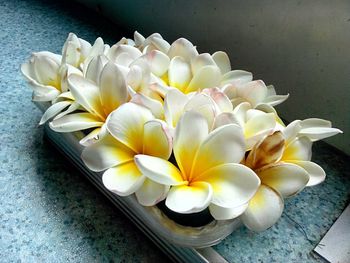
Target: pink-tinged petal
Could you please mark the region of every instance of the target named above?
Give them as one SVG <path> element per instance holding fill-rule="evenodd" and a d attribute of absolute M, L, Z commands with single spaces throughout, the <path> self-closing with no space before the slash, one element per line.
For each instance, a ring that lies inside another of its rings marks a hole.
<path fill-rule="evenodd" d="M 134 93 L 136 94 L 133 94 L 131 99 L 130 102 L 140 105 L 149 109 L 155 117 L 159 119 L 163 119 L 164 117 L 164 111 L 162 103 L 155 99 L 153 99 L 149 97 L 139 93 Z"/>
<path fill-rule="evenodd" d="M 100 120 L 100 119 L 90 113 L 74 113 L 72 114 L 66 115 L 58 119 L 53 120 L 50 124 L 50 128 L 55 131 L 60 132 L 69 132 L 78 131 L 90 128 L 96 127 L 100 127 L 104 124 Z"/>
<path fill-rule="evenodd" d="M 222 91 L 222 92 L 226 94 L 226 95 L 230 100 L 235 99 L 236 99 L 238 95 L 237 94 L 237 86 L 235 85 L 229 84 L 224 85 L 221 89 Z M 239 104 L 235 105 L 238 106 L 238 105 Z"/>
<path fill-rule="evenodd" d="M 146 178 L 141 173 L 138 169 L 133 161 L 128 162 L 119 165 L 111 168 L 105 171 L 102 177 L 102 181 L 105 187 L 110 191 L 120 196 L 127 196 L 134 193 L 141 187 L 144 182 Z"/>
<path fill-rule="evenodd" d="M 285 95 L 281 95 L 267 96 L 263 101 L 263 103 L 270 104 L 268 105 L 274 106 L 278 105 L 282 103 L 286 100 L 288 99 L 289 95 L 289 94 Z"/>
<path fill-rule="evenodd" d="M 180 172 L 175 165 L 168 161 L 157 157 L 146 155 L 139 154 L 134 157 L 135 162 L 137 166 L 142 173 L 144 175 L 155 182 L 165 185 L 182 185 L 188 182 L 184 181 Z"/>
<path fill-rule="evenodd" d="M 84 77 L 89 80 L 93 82 L 97 85 L 99 85 L 99 81 L 101 73 L 104 67 L 108 62 L 108 59 L 103 55 L 98 55 L 100 56 L 93 57 L 86 66 L 86 70 L 84 72 Z"/>
<path fill-rule="evenodd" d="M 166 122 L 173 127 L 176 127 L 177 124 L 186 104 L 188 100 L 187 96 L 178 90 L 177 89 L 173 89 L 168 92 L 165 96 L 164 103 L 164 113 Z"/>
<path fill-rule="evenodd" d="M 79 75 L 73 74 L 68 77 L 68 81 L 71 92 L 76 101 L 81 105 L 89 112 L 98 116 L 101 120 L 105 120 L 105 114 L 102 107 L 100 97 L 100 91 L 98 86 L 93 82 Z"/>
<path fill-rule="evenodd" d="M 229 208 L 219 206 L 212 203 L 209 207 L 209 210 L 214 219 L 219 220 L 228 220 L 236 218 L 244 213 L 248 206 L 248 203 L 242 205 L 237 207 Z"/>
<path fill-rule="evenodd" d="M 196 49 L 191 42 L 184 38 L 179 38 L 171 44 L 170 49 L 169 47 L 168 55 L 170 58 L 171 59 L 177 56 L 178 56 L 182 57 L 185 61 L 189 63 L 194 57 L 198 55 L 198 53 Z"/>
<path fill-rule="evenodd" d="M 108 62 L 103 69 L 100 76 L 99 82 L 101 103 L 105 113 L 107 115 L 122 104 L 126 102 L 128 97 L 128 94 L 124 77 L 116 65 L 112 62 Z"/>
<path fill-rule="evenodd" d="M 212 57 L 207 53 L 202 53 L 194 58 L 191 62 L 191 69 L 194 76 L 202 67 L 210 65 L 211 66 L 216 66 L 216 64 Z"/>
<path fill-rule="evenodd" d="M 284 197 L 288 197 L 294 195 L 298 193 L 305 187 L 309 180 L 309 176 L 306 170 L 295 164 L 289 163 L 284 163 L 282 162 L 272 166 L 268 166 L 256 171 L 260 178 L 262 183 L 276 190 Z"/>
<path fill-rule="evenodd" d="M 236 117 L 235 116 L 232 112 L 223 112 L 215 117 L 214 124 L 214 129 L 215 129 L 228 124 L 235 124 L 240 126 L 240 124 Z"/>
<path fill-rule="evenodd" d="M 271 188 L 265 185 L 261 185 L 255 195 L 251 200 L 248 207 L 243 214 L 241 218 L 246 227 L 254 231 L 260 232 L 269 228 L 276 223 L 282 214 L 284 206 L 283 198 L 280 195 L 280 194 Z"/>
<path fill-rule="evenodd" d="M 190 111 L 185 113 L 181 118 L 177 126 L 175 131 L 173 151 L 178 165 L 183 174 L 190 175 L 194 160 L 197 150 L 202 143 L 208 135 L 208 124 L 206 119 L 200 114 L 195 112 Z"/>
<path fill-rule="evenodd" d="M 230 112 L 234 109 L 230 100 L 226 95 L 225 93 L 224 93 L 219 89 L 215 87 L 215 88 L 204 89 L 203 92 L 204 93 L 210 96 L 214 101 L 218 108 L 218 111 L 221 112 Z"/>
<path fill-rule="evenodd" d="M 258 103 L 263 102 L 266 97 L 267 93 L 267 89 L 265 84 L 264 82 L 260 80 L 255 80 L 257 81 L 252 81 L 244 84 L 238 87 L 237 93 L 239 97 L 241 97 L 247 100 L 252 106 L 253 107 L 255 107 Z"/>
<path fill-rule="evenodd" d="M 249 201 L 255 194 L 260 184 L 260 180 L 258 176 L 249 168 L 243 165 L 234 163 L 227 163 L 214 167 L 204 172 L 200 177 L 194 180 L 204 181 L 208 183 L 212 186 L 213 192 L 213 197 L 211 202 L 216 205 L 223 207 L 229 208 L 236 207 L 243 205 Z"/>
<path fill-rule="evenodd" d="M 301 136 L 306 136 L 312 141 L 316 141 L 333 136 L 339 133 L 343 133 L 342 131 L 336 128 L 332 128 L 331 122 L 326 120 L 314 118 L 310 118 L 312 119 L 306 119 L 300 122 L 301 128 L 298 135 Z"/>
<path fill-rule="evenodd" d="M 72 104 L 72 101 L 60 101 L 62 102 L 58 102 L 52 105 L 46 110 L 41 119 L 39 123 L 39 125 L 41 125 L 45 123 L 47 121 L 55 116 L 70 105 Z"/>
<path fill-rule="evenodd" d="M 269 164 L 277 163 L 281 158 L 284 151 L 285 141 L 281 132 L 277 131 L 270 135 L 265 138 L 255 145 L 249 153 L 246 160 L 245 165 L 253 169 L 257 169 Z"/>
<path fill-rule="evenodd" d="M 190 81 L 192 77 L 190 66 L 183 58 L 179 57 L 174 57 L 171 61 L 169 67 L 168 73 L 169 81 L 170 86 L 175 87 L 184 92 Z"/>
<path fill-rule="evenodd" d="M 126 145 L 137 153 L 142 153 L 143 149 L 143 128 L 145 123 L 150 120 L 154 119 L 154 117 L 150 111 L 146 108 L 133 103 L 125 103 L 116 110 L 112 112 L 109 116 L 107 123 L 107 128 L 110 133 L 117 139 Z"/>
<path fill-rule="evenodd" d="M 207 95 L 203 93 L 196 93 L 189 99 L 185 106 L 183 110 L 184 112 L 189 111 L 197 112 L 198 113 L 205 117 L 208 123 L 210 129 L 213 125 L 214 120 L 216 113 L 216 107 L 215 103 L 212 98 Z"/>
<path fill-rule="evenodd" d="M 149 62 L 151 70 L 152 73 L 160 77 L 166 73 L 169 67 L 170 61 L 169 57 L 165 54 L 163 52 L 156 50 L 154 50 L 149 53 L 145 55 L 148 62 Z"/>
<path fill-rule="evenodd" d="M 282 160 L 298 160 L 309 161 L 311 160 L 312 150 L 312 143 L 310 139 L 304 136 L 305 137 L 298 137 L 292 141 L 288 144 L 287 144 L 286 148 L 282 157 Z"/>
<path fill-rule="evenodd" d="M 191 178 L 196 178 L 206 171 L 213 167 L 227 163 L 238 163 L 244 158 L 245 152 L 245 143 L 242 128 L 234 124 L 230 124 L 218 128 L 210 133 L 201 144 L 198 149 L 196 157 L 193 161 L 192 167 Z"/>
<path fill-rule="evenodd" d="M 213 59 L 219 68 L 220 68 L 221 74 L 224 74 L 230 71 L 231 71 L 231 65 L 230 60 L 228 56 L 225 52 L 221 51 L 216 51 L 212 56 Z"/>
<path fill-rule="evenodd" d="M 136 197 L 139 203 L 144 206 L 153 206 L 162 201 L 165 199 L 170 188 L 168 185 L 165 185 L 159 184 L 147 178 L 146 178 L 144 182 L 140 188 L 136 191 Z"/>
<path fill-rule="evenodd" d="M 99 140 L 95 143 L 89 146 L 84 148 L 81 157 L 85 164 L 90 170 L 98 172 L 127 162 L 133 162 L 134 157 L 135 153 L 110 135 L 106 135 Z"/>
<path fill-rule="evenodd" d="M 160 120 L 151 120 L 144 124 L 143 147 L 143 154 L 149 155 L 161 158 L 166 160 L 170 157 L 172 150 L 172 140 L 169 129 L 166 123 Z"/>
<path fill-rule="evenodd" d="M 222 77 L 221 82 L 221 86 L 223 86 L 227 84 L 232 84 L 236 85 L 246 83 L 252 81 L 253 78 L 252 73 L 246 71 L 240 70 L 235 70 L 225 73 Z"/>
<path fill-rule="evenodd" d="M 293 161 L 293 163 L 305 169 L 308 174 L 310 178 L 306 186 L 313 186 L 317 185 L 321 183 L 325 180 L 326 176 L 326 174 L 324 170 L 317 164 L 313 162 L 309 161 Z"/>
<path fill-rule="evenodd" d="M 216 87 L 219 85 L 221 76 L 219 68 L 216 66 L 205 66 L 201 68 L 200 68 L 193 77 L 191 81 L 185 91 L 187 93 L 193 92 L 194 91 L 203 90 L 203 89 Z"/>
<path fill-rule="evenodd" d="M 211 187 L 209 183 L 203 182 L 195 182 L 190 185 L 186 185 L 176 186 L 172 187 L 169 191 L 166 200 L 166 205 L 169 209 L 178 213 L 186 214 L 199 212 L 207 208 L 211 201 L 213 192 Z"/>

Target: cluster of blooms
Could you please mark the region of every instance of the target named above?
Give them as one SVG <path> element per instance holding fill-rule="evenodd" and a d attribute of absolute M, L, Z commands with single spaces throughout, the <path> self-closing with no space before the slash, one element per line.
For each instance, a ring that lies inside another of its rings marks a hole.
<path fill-rule="evenodd" d="M 283 199 L 299 192 L 305 187 L 321 183 L 326 177 L 324 170 L 311 160 L 311 147 L 313 142 L 342 132 L 332 127 L 329 121 L 315 118 L 295 121 L 286 126 L 278 116 L 274 106 L 285 101 L 289 95 L 276 95 L 274 86 L 266 86 L 262 80 L 254 80 L 251 73 L 241 70 L 232 70 L 229 58 L 225 52 L 205 53 L 199 54 L 195 46 L 183 37 L 170 44 L 156 33 L 146 38 L 135 31 L 134 40 L 123 38 L 111 47 L 98 38 L 93 45 L 71 33 L 63 46 L 62 55 L 45 52 L 33 53 L 29 61 L 21 66 L 21 71 L 33 89 L 33 100 L 51 102 L 50 106 L 43 115 L 40 124 L 50 121 L 50 128 L 58 132 L 88 131 L 80 142 L 84 147 L 82 158 L 87 167 L 93 171 L 104 171 L 102 179 L 106 188 L 121 196 L 134 194 L 141 205 L 152 206 L 164 200 L 167 207 L 176 212 L 185 214 L 199 212 L 208 208 L 212 216 L 217 220 L 233 219 L 239 216 L 247 227 L 256 231 L 267 229 L 277 221 L 283 210 Z"/>

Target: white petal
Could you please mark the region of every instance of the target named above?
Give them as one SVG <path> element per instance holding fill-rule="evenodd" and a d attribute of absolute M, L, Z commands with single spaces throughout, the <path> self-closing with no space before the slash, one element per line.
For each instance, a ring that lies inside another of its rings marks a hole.
<path fill-rule="evenodd" d="M 126 102 L 128 97 L 128 94 L 125 80 L 122 74 L 118 68 L 114 63 L 108 62 L 103 69 L 101 73 L 99 82 L 101 103 L 105 113 L 107 115 L 122 104 Z"/>
<path fill-rule="evenodd" d="M 301 128 L 299 132 L 299 136 L 306 136 L 312 141 L 317 141 L 343 132 L 341 130 L 334 128 L 331 127 L 331 122 L 330 122 L 326 120 L 314 118 L 310 118 L 312 119 L 306 119 L 300 122 Z"/>
<path fill-rule="evenodd" d="M 216 66 L 216 64 L 212 57 L 211 57 L 209 53 L 202 53 L 194 58 L 191 62 L 191 69 L 194 76 L 202 67 L 210 65 L 212 66 Z"/>
<path fill-rule="evenodd" d="M 211 202 L 216 205 L 223 207 L 229 208 L 236 207 L 243 205 L 249 201 L 254 195 L 260 184 L 260 179 L 252 170 L 245 166 L 241 164 L 229 163 L 225 163 L 227 164 L 220 165 L 208 170 L 198 178 L 194 179 L 197 180 L 204 181 L 210 184 L 213 190 L 213 197 Z"/>
<path fill-rule="evenodd" d="M 58 119 L 62 117 L 79 109 L 79 107 L 81 107 L 79 103 L 75 102 L 73 102 L 66 110 L 62 112 L 55 116 L 54 120 Z"/>
<path fill-rule="evenodd" d="M 237 91 L 237 95 L 245 99 L 254 107 L 259 103 L 265 100 L 267 94 L 267 90 L 266 86 L 264 82 L 260 80 L 255 80 L 257 81 L 252 81 L 244 84 L 244 85 L 238 87 Z"/>
<path fill-rule="evenodd" d="M 189 63 L 198 53 L 196 49 L 191 42 L 184 38 L 180 38 L 178 39 L 172 43 L 168 52 L 168 55 L 171 59 L 177 56 L 178 56 L 182 57 L 185 61 Z"/>
<path fill-rule="evenodd" d="M 277 192 L 265 185 L 261 185 L 258 190 L 256 194 L 250 202 L 248 207 L 241 217 L 242 220 L 246 227 L 254 231 L 262 231 L 267 229 L 277 222 L 281 215 L 282 214 L 284 205 L 282 197 Z"/>
<path fill-rule="evenodd" d="M 165 97 L 164 102 L 164 113 L 166 122 L 173 127 L 176 127 L 177 124 L 186 104 L 188 100 L 187 96 L 178 90 L 177 89 L 173 89 L 168 92 Z"/>
<path fill-rule="evenodd" d="M 253 78 L 252 73 L 246 71 L 240 70 L 234 70 L 228 72 L 222 76 L 221 83 L 222 86 L 226 84 L 241 84 L 246 83 L 250 81 L 252 81 Z"/>
<path fill-rule="evenodd" d="M 66 115 L 58 119 L 53 120 L 50 124 L 50 128 L 55 131 L 60 132 L 67 132 L 78 131 L 94 127 L 99 127 L 103 125 L 103 122 L 102 122 L 97 118 L 93 115 L 89 113 L 76 113 L 72 114 Z"/>
<path fill-rule="evenodd" d="M 179 170 L 170 162 L 160 158 L 147 155 L 138 154 L 134 158 L 135 162 L 137 166 L 142 173 L 144 175 L 149 178 L 155 182 L 166 185 L 182 185 L 186 183 L 183 179 L 181 174 Z"/>
<path fill-rule="evenodd" d="M 106 64 L 107 64 L 108 60 L 104 55 L 100 55 L 92 58 L 86 67 L 86 71 L 84 73 L 85 78 L 93 82 L 98 85 L 102 69 L 103 69 Z"/>
<path fill-rule="evenodd" d="M 105 114 L 102 107 L 100 97 L 100 91 L 98 86 L 91 81 L 79 75 L 73 74 L 68 77 L 68 81 L 71 92 L 76 101 L 81 105 L 89 112 L 94 114 L 98 116 L 103 120 L 105 118 Z"/>
<path fill-rule="evenodd" d="M 170 156 L 172 151 L 172 139 L 170 135 L 170 132 L 166 123 L 160 120 L 152 120 L 144 123 L 143 152 L 144 154 L 162 158 L 167 160 Z"/>
<path fill-rule="evenodd" d="M 166 198 L 168 192 L 170 187 L 169 186 L 156 183 L 151 180 L 147 178 L 146 178 L 144 182 L 140 188 L 135 192 L 138 201 L 141 205 L 146 206 L 151 206 L 155 205 Z"/>
<path fill-rule="evenodd" d="M 286 141 L 287 144 L 296 138 L 301 128 L 300 120 L 296 120 L 290 123 L 282 130 L 284 137 Z"/>
<path fill-rule="evenodd" d="M 34 89 L 32 97 L 33 102 L 34 101 L 51 101 L 55 99 L 60 93 L 57 89 L 50 87 L 48 87 L 46 92 L 37 92 L 37 90 L 38 86 L 34 86 L 33 89 Z M 43 89 L 42 87 L 38 88 L 42 91 Z"/>
<path fill-rule="evenodd" d="M 40 83 L 45 85 L 49 85 L 54 87 L 59 88 L 60 82 L 59 84 L 58 76 L 59 66 L 60 64 L 49 56 L 40 55 L 36 55 L 36 53 L 33 54 L 34 64 L 34 71 L 36 76 L 36 80 Z"/>
<path fill-rule="evenodd" d="M 170 48 L 170 44 L 166 41 L 160 37 L 154 37 L 150 39 L 152 44 L 160 51 L 164 53 L 168 53 Z"/>
<path fill-rule="evenodd" d="M 135 153 L 131 150 L 118 141 L 110 135 L 106 135 L 95 143 L 89 146 L 84 148 L 81 157 L 85 164 L 90 170 L 95 171 L 102 171 L 117 165 L 128 162 L 133 161 Z"/>
<path fill-rule="evenodd" d="M 185 92 L 187 93 L 199 90 L 203 90 L 203 89 L 216 87 L 219 85 L 221 76 L 220 75 L 220 71 L 218 67 L 216 66 L 205 66 L 201 68 L 197 71 L 197 72 L 193 77 Z"/>
<path fill-rule="evenodd" d="M 212 196 L 212 189 L 209 183 L 201 182 L 195 182 L 190 185 L 175 186 L 171 188 L 166 199 L 166 206 L 171 210 L 180 213 L 186 214 L 199 212 L 207 208 L 210 203 Z"/>
<path fill-rule="evenodd" d="M 142 56 L 142 52 L 138 49 L 134 47 L 127 45 L 113 45 L 109 50 L 107 54 L 107 56 L 111 61 L 115 62 L 119 55 L 123 54 L 121 53 L 126 53 L 130 55 L 130 57 L 134 60 Z"/>
<path fill-rule="evenodd" d="M 310 176 L 310 180 L 308 182 L 306 186 L 314 186 L 324 181 L 326 177 L 326 174 L 324 170 L 317 164 L 313 162 L 309 161 L 293 161 L 293 163 L 301 167 L 306 170 L 309 176 Z"/>
<path fill-rule="evenodd" d="M 184 108 L 184 112 L 189 111 L 197 112 L 206 118 L 209 127 L 210 129 L 213 125 L 214 120 L 216 113 L 216 107 L 215 103 L 212 98 L 207 95 L 203 93 L 196 93 L 196 94 L 191 97 L 191 98 L 186 104 Z"/>
<path fill-rule="evenodd" d="M 149 109 L 155 117 L 159 119 L 163 119 L 164 117 L 164 111 L 162 103 L 157 100 L 153 99 L 149 97 L 139 93 L 135 93 L 132 97 L 130 101 L 136 104 L 140 105 Z"/>
<path fill-rule="evenodd" d="M 211 132 L 205 140 L 203 141 L 198 150 L 196 157 L 193 162 L 193 166 L 191 176 L 192 178 L 196 178 L 209 169 L 222 164 L 229 163 L 239 163 L 243 159 L 245 152 L 245 144 L 243 132 L 241 128 L 237 125 L 233 124 L 229 124 L 218 128 Z"/>
<path fill-rule="evenodd" d="M 297 160 L 310 161 L 311 159 L 312 151 L 312 143 L 310 139 L 304 136 L 305 137 L 299 137 L 295 139 L 287 145 L 281 160 Z"/>
<path fill-rule="evenodd" d="M 217 220 L 226 220 L 233 219 L 239 216 L 247 209 L 248 205 L 248 203 L 242 205 L 237 207 L 229 208 L 218 206 L 212 203 L 211 205 L 210 203 L 209 209 L 212 216 Z"/>
<path fill-rule="evenodd" d="M 142 153 L 143 149 L 143 128 L 145 123 L 150 120 L 154 119 L 153 115 L 148 109 L 133 103 L 125 103 L 116 110 L 112 112 L 109 116 L 107 123 L 107 128 L 110 133 L 117 139 L 126 145 L 137 153 Z"/>
<path fill-rule="evenodd" d="M 201 115 L 195 112 L 190 111 L 185 113 L 181 118 L 177 126 L 175 131 L 173 151 L 177 162 L 179 167 L 183 174 L 190 175 L 191 170 L 197 150 L 207 136 L 208 134 L 208 124 L 205 118 Z"/>
<path fill-rule="evenodd" d="M 62 52 L 62 63 L 67 63 L 75 67 L 78 67 L 79 65 L 80 60 L 81 56 L 81 46 L 80 42 L 78 38 L 75 34 L 71 33 L 69 33 L 69 35 L 63 47 Z"/>
<path fill-rule="evenodd" d="M 138 46 L 142 45 L 145 40 L 145 39 L 139 32 L 135 31 L 134 33 L 134 37 L 135 45 Z"/>
<path fill-rule="evenodd" d="M 215 129 L 222 126 L 229 124 L 233 124 L 240 125 L 239 121 L 237 119 L 233 113 L 229 112 L 223 112 L 215 117 L 214 125 L 214 129 Z"/>
<path fill-rule="evenodd" d="M 213 59 L 219 68 L 220 68 L 221 74 L 224 74 L 230 71 L 231 70 L 231 66 L 230 61 L 228 56 L 225 52 L 221 51 L 216 51 L 212 56 Z"/>
<path fill-rule="evenodd" d="M 40 126 L 50 119 L 55 116 L 59 113 L 64 109 L 73 103 L 71 102 L 73 101 L 60 101 L 62 102 L 58 102 L 52 105 L 46 110 L 41 119 L 39 123 Z"/>
<path fill-rule="evenodd" d="M 190 81 L 192 76 L 190 66 L 183 58 L 179 57 L 174 57 L 171 61 L 169 67 L 168 74 L 170 87 L 171 86 L 175 87 L 182 91 L 186 91 L 185 90 L 188 85 Z"/>
<path fill-rule="evenodd" d="M 150 63 L 151 71 L 156 75 L 160 77 L 161 76 L 167 72 L 170 62 L 170 60 L 168 56 L 162 52 L 161 52 L 157 50 L 153 50 L 153 51 L 147 54 L 146 57 L 147 61 Z"/>
<path fill-rule="evenodd" d="M 302 190 L 305 187 L 309 180 L 309 176 L 306 170 L 295 164 L 289 163 L 282 163 L 282 162 L 274 166 L 263 168 L 257 171 L 262 183 L 271 187 L 279 192 L 284 197 L 288 197 L 296 194 Z"/>
<path fill-rule="evenodd" d="M 124 163 L 109 169 L 103 174 L 102 179 L 104 186 L 109 190 L 121 196 L 127 196 L 137 191 L 142 185 L 145 179 L 146 179 L 140 172 L 133 161 Z"/>
<path fill-rule="evenodd" d="M 226 163 L 210 169 L 203 173 L 200 177 L 194 180 L 204 181 L 208 183 L 212 186 L 213 192 L 213 197 L 211 202 L 216 205 L 223 207 L 229 208 L 236 207 L 243 205 L 249 201 L 254 195 L 258 188 L 260 184 L 260 180 L 258 176 L 249 168 L 245 166 L 240 164 L 230 163 Z"/>
<path fill-rule="evenodd" d="M 251 107 L 249 103 L 247 102 L 242 102 L 234 108 L 233 113 L 243 128 L 246 122 L 246 116 L 249 109 L 251 109 Z"/>
<path fill-rule="evenodd" d="M 288 99 L 289 95 L 289 94 L 285 95 L 281 95 L 267 96 L 263 101 L 263 103 L 270 104 L 268 105 L 274 106 L 278 105 L 282 103 L 286 100 Z"/>

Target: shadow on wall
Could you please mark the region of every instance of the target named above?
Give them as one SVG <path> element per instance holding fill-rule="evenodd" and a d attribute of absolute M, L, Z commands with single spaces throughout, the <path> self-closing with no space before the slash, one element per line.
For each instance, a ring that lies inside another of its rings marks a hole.
<path fill-rule="evenodd" d="M 230 56 L 233 68 L 245 69 L 254 73 L 256 79 L 262 79 L 268 84 L 274 84 L 279 94 L 290 93 L 290 98 L 278 108 L 282 117 L 290 121 L 312 117 L 317 117 L 332 120 L 334 126 L 341 129 L 345 132 L 327 141 L 350 155 L 350 112 L 349 108 L 350 94 L 350 53 L 348 49 L 350 42 L 350 2 L 346 0 L 332 1 L 273 1 L 269 0 L 257 1 L 186 1 L 182 0 L 148 1 L 136 0 L 132 1 L 110 0 L 78 0 L 83 3 L 98 10 L 129 31 L 137 30 L 146 36 L 154 32 L 160 32 L 168 41 L 172 41 L 181 36 L 188 38 L 197 45 L 200 52 L 220 50 L 226 51 Z"/>

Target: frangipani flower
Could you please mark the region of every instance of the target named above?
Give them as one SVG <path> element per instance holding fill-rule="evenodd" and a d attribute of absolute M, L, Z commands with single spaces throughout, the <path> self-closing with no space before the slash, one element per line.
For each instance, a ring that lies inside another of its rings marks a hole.
<path fill-rule="evenodd" d="M 106 188 L 115 193 L 122 196 L 126 196 L 135 193 L 140 204 L 147 206 L 153 205 L 164 199 L 169 189 L 169 186 L 156 183 L 144 176 L 135 165 L 134 156 L 138 154 L 144 154 L 167 160 L 171 154 L 172 146 L 172 139 L 167 135 L 165 123 L 156 119 L 148 109 L 130 102 L 122 105 L 116 110 L 112 112 L 107 123 L 107 128 L 111 135 L 107 135 L 94 144 L 85 148 L 82 154 L 82 158 L 85 164 L 93 171 L 101 171 L 106 170 L 103 175 L 102 179 Z"/>
<path fill-rule="evenodd" d="M 164 101 L 164 110 L 165 120 L 171 128 L 175 128 L 180 118 L 184 112 L 191 111 L 195 111 L 203 115 L 207 119 L 208 125 L 210 130 L 212 130 L 214 123 L 215 117 L 224 112 L 232 112 L 232 105 L 226 95 L 217 88 L 211 88 L 209 89 L 205 89 L 201 92 L 198 92 L 189 94 L 185 94 L 180 91 L 176 89 L 170 90 L 166 95 Z"/>
<path fill-rule="evenodd" d="M 66 63 L 82 70 L 83 70 L 85 64 L 87 64 L 93 57 L 104 54 L 109 48 L 109 46 L 104 44 L 102 38 L 97 38 L 94 43 L 93 46 L 88 42 L 83 39 L 79 38 L 73 33 L 69 33 L 67 38 L 62 49 L 62 61 L 64 65 Z"/>
<path fill-rule="evenodd" d="M 222 91 L 229 97 L 234 107 L 238 105 L 243 102 L 248 102 L 252 108 L 256 108 L 260 104 L 267 104 L 273 106 L 275 106 L 285 101 L 289 96 L 289 94 L 285 95 L 276 95 L 276 91 L 272 85 L 268 86 L 261 80 L 257 80 L 253 81 L 252 74 L 239 71 L 237 73 L 237 77 L 232 77 L 228 84 L 227 84 L 222 87 Z"/>
<path fill-rule="evenodd" d="M 291 123 L 282 131 L 277 131 L 273 134 L 268 136 L 255 145 L 248 155 L 245 164 L 254 170 L 260 178 L 262 184 L 256 194 L 251 200 L 247 209 L 243 214 L 242 219 L 246 226 L 253 230 L 260 231 L 267 229 L 275 223 L 281 215 L 283 210 L 283 198 L 289 197 L 298 193 L 306 186 L 314 186 L 324 181 L 326 175 L 323 169 L 318 165 L 311 161 L 311 149 L 312 143 L 311 138 L 315 140 L 331 136 L 341 132 L 339 129 L 331 128 L 331 123 L 327 121 L 319 119 L 309 119 L 302 121 L 298 120 Z"/>
<path fill-rule="evenodd" d="M 244 102 L 240 104 L 233 110 L 233 114 L 244 131 L 244 135 L 245 137 L 247 150 L 249 150 L 259 141 L 264 137 L 269 134 L 270 134 L 274 131 L 277 124 L 275 114 L 271 112 L 272 113 L 267 113 L 260 110 L 255 109 L 251 108 L 250 103 Z"/>
<path fill-rule="evenodd" d="M 122 74 L 116 65 L 109 61 L 103 68 L 98 79 L 98 84 L 77 74 L 73 74 L 68 77 L 68 81 L 71 93 L 77 103 L 83 107 L 84 111 L 69 114 L 57 119 L 55 119 L 50 123 L 50 127 L 54 130 L 60 132 L 69 132 L 82 130 L 90 128 L 96 128 L 87 137 L 83 139 L 81 143 L 93 138 L 99 133 L 107 118 L 110 113 L 128 100 L 128 95 L 125 80 Z"/>
<path fill-rule="evenodd" d="M 164 159 L 147 155 L 141 154 L 135 156 L 136 163 L 143 175 L 160 184 L 172 186 L 166 199 L 166 204 L 168 208 L 176 212 L 187 214 L 201 211 L 212 204 L 217 209 L 211 210 L 212 215 L 218 219 L 222 219 L 222 208 L 235 208 L 247 203 L 255 193 L 260 183 L 260 181 L 254 172 L 245 166 L 238 163 L 244 158 L 245 151 L 244 138 L 240 127 L 233 124 L 223 126 L 209 133 L 209 129 L 207 121 L 203 116 L 195 112 L 189 111 L 184 113 L 176 127 L 173 148 L 174 154 L 178 167 L 172 163 Z"/>
<path fill-rule="evenodd" d="M 66 78 L 67 69 L 61 67 L 62 56 L 49 52 L 44 51 L 42 52 L 33 53 L 28 62 L 21 65 L 21 70 L 30 85 L 33 89 L 33 101 L 51 101 L 57 97 L 61 92 L 67 91 L 65 86 L 62 83 L 62 79 Z"/>

